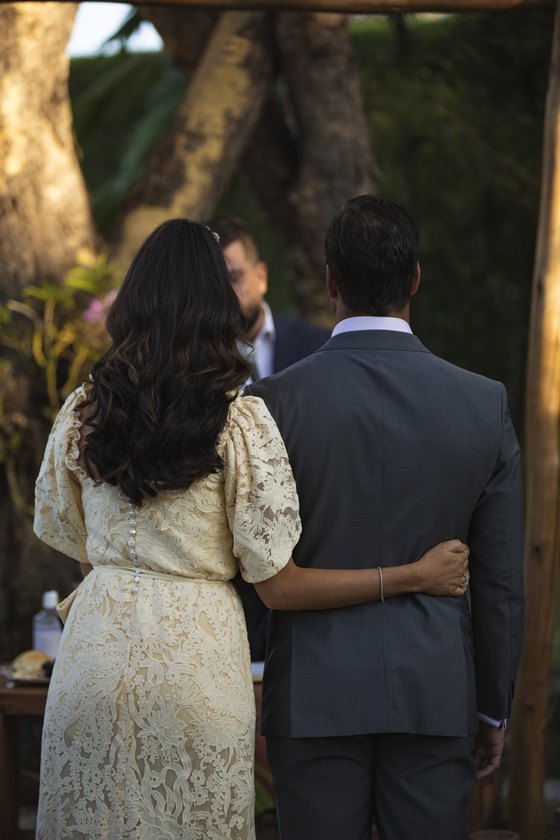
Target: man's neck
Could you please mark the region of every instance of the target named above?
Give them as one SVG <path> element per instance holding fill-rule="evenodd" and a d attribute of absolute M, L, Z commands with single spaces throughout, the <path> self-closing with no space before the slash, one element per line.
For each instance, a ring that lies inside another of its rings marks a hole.
<path fill-rule="evenodd" d="M 338 306 L 335 315 L 335 321 L 338 323 L 349 318 L 358 317 L 366 317 L 371 316 L 371 312 L 362 312 L 350 310 L 343 306 Z M 375 316 L 377 317 L 398 318 L 410 324 L 410 307 L 408 303 L 401 311 L 392 311 L 383 316 Z"/>

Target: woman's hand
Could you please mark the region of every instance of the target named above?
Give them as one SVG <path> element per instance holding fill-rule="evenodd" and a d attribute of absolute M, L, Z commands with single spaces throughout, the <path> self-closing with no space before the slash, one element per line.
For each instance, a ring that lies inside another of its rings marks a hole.
<path fill-rule="evenodd" d="M 457 539 L 438 544 L 425 553 L 416 563 L 417 569 L 420 574 L 420 583 L 418 591 L 435 596 L 463 596 L 467 590 L 469 579 L 468 563 L 469 553 L 469 547 Z"/>

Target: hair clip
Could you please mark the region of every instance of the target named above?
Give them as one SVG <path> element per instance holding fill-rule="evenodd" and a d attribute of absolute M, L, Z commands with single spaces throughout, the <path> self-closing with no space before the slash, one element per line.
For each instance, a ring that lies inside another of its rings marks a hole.
<path fill-rule="evenodd" d="M 214 231 L 212 231 L 210 227 L 206 225 L 205 226 L 205 227 L 213 236 L 218 244 L 220 241 L 220 237 L 218 233 Z"/>

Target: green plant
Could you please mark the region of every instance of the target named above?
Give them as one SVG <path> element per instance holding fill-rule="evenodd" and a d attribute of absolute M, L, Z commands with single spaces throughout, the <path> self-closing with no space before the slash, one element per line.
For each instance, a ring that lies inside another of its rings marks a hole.
<path fill-rule="evenodd" d="M 107 307 L 115 292 L 116 280 L 108 264 L 106 256 L 102 255 L 94 260 L 81 256 L 77 265 L 69 271 L 60 286 L 47 282 L 26 287 L 20 300 L 9 300 L 0 307 L 0 347 L 2 351 L 0 362 L 0 467 L 4 472 L 12 504 L 18 514 L 29 515 L 32 510 L 28 478 L 36 474 L 50 425 L 67 395 L 88 376 L 92 365 L 102 354 L 108 343 L 104 320 Z"/>
<path fill-rule="evenodd" d="M 87 374 L 91 365 L 101 354 L 107 342 L 103 317 L 104 301 L 116 285 L 105 256 L 101 256 L 95 262 L 78 264 L 68 272 L 61 287 L 48 282 L 26 287 L 21 300 L 10 300 L 0 308 L 0 343 L 8 352 L 9 364 L 15 364 L 29 376 L 42 380 L 50 411 L 54 415 L 60 407 L 61 398 L 66 397 Z M 0 412 L 4 414 L 5 408 L 0 389 Z M 98 310 L 93 308 L 97 302 Z"/>

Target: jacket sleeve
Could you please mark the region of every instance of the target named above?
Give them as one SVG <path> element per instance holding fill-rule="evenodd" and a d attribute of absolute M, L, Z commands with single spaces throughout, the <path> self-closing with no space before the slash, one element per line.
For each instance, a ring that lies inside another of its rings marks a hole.
<path fill-rule="evenodd" d="M 524 614 L 523 555 L 524 547 L 524 509 L 520 450 L 507 405 L 506 390 L 502 387 L 501 446 L 492 474 L 478 502 L 471 520 L 468 541 L 471 550 L 470 571 L 470 585 L 478 712 L 495 719 L 504 719 L 510 715 L 515 678 L 522 647 Z"/>

